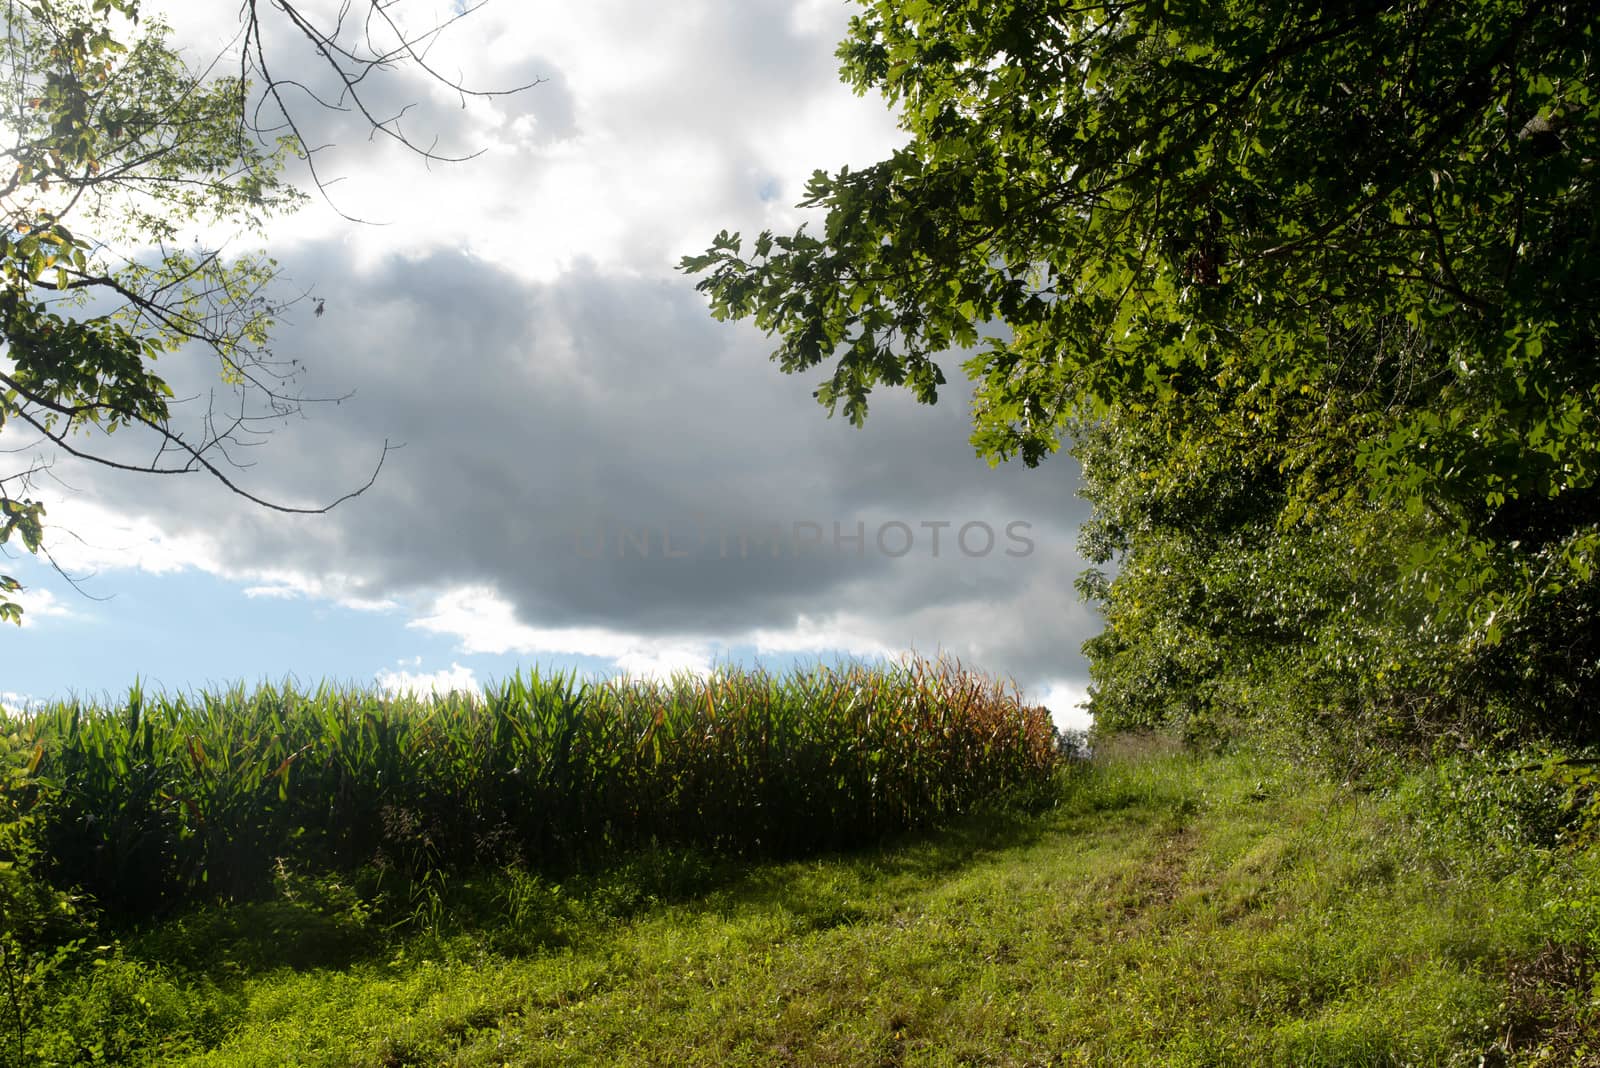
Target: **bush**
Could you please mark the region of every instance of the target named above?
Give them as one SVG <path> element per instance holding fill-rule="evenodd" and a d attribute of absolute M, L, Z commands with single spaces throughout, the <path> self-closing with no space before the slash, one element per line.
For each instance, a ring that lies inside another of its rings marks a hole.
<path fill-rule="evenodd" d="M 15 1054 L 17 1064 L 31 1063 L 49 990 L 78 954 L 91 925 L 72 897 L 51 885 L 42 872 L 42 840 L 51 809 L 52 791 L 36 774 L 43 750 L 36 745 L 28 746 L 14 725 L 0 721 L 0 1048 L 6 1057 Z"/>

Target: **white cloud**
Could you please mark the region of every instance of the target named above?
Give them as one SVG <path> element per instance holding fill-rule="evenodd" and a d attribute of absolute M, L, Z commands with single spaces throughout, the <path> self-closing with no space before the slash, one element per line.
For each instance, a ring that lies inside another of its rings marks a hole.
<path fill-rule="evenodd" d="M 641 676 L 708 670 L 727 649 L 753 647 L 759 655 L 952 653 L 971 666 L 1037 680 L 1073 673 L 1077 643 L 1098 624 L 1072 595 L 1073 469 L 991 471 L 972 455 L 959 386 L 932 410 L 884 396 L 862 433 L 825 420 L 808 397 L 813 382 L 778 375 L 754 329 L 717 325 L 673 262 L 723 229 L 793 228 L 803 215 L 791 207 L 812 169 L 875 161 L 904 139 L 880 99 L 856 97 L 838 82 L 833 51 L 851 11 L 837 0 L 691 0 L 658 9 L 618 0 L 564 6 L 499 0 L 451 31 L 433 55 L 443 70 L 466 69 L 476 84 L 507 85 L 537 74 L 552 80 L 519 96 L 456 108 L 454 100 L 420 96 L 415 130 L 488 150 L 469 164 L 428 169 L 343 127 L 331 162 L 340 203 L 395 226 L 353 227 L 315 202 L 267 240 L 294 281 L 329 299 L 325 318 L 300 310 L 276 335 L 277 352 L 310 365 L 309 394 L 360 391 L 352 404 L 285 431 L 261 451 L 249 488 L 284 503 L 324 503 L 362 481 L 384 438 L 405 442 L 370 493 L 322 517 L 281 517 L 254 510 L 199 477 L 152 482 L 61 465 L 81 493 L 50 502 L 51 547 L 74 573 L 206 571 L 240 585 L 247 597 L 300 602 L 272 617 L 337 605 L 415 615 L 410 627 L 456 639 L 460 655 L 588 656 Z M 595 517 L 667 525 L 701 513 L 720 524 L 796 520 L 1035 519 L 1041 550 L 1029 560 L 908 558 L 743 560 L 575 559 L 571 525 Z M 233 9 L 163 0 L 196 56 L 227 42 Z M 435 681 L 417 661 L 384 675 Z M 97 614 L 137 627 L 112 604 Z"/>
<path fill-rule="evenodd" d="M 667 678 L 681 674 L 708 675 L 714 667 L 714 647 L 708 643 L 656 642 L 640 641 L 639 647 L 613 659 L 619 672 L 633 678 Z"/>
<path fill-rule="evenodd" d="M 21 623 L 23 627 L 37 625 L 40 621 L 50 619 L 82 619 L 79 613 L 65 603 L 52 591 L 35 587 L 27 587 L 20 591 L 8 594 L 7 597 L 21 606 L 24 614 Z"/>
<path fill-rule="evenodd" d="M 787 629 L 759 628 L 738 644 L 752 644 L 760 655 L 822 653 L 841 651 L 857 657 L 870 658 L 895 655 L 903 650 L 886 642 L 873 633 L 873 622 L 858 614 L 838 613 L 823 619 L 816 619 L 803 615 L 798 616 L 793 626 Z"/>
<path fill-rule="evenodd" d="M 249 599 L 290 600 L 298 599 L 304 596 L 303 591 L 293 586 L 287 585 L 263 585 L 245 587 L 241 592 Z"/>
<path fill-rule="evenodd" d="M 407 626 L 456 638 L 465 654 L 577 655 L 611 660 L 619 671 L 634 676 L 663 677 L 682 672 L 705 674 L 713 669 L 720 651 L 730 646 L 754 646 L 758 656 L 839 652 L 866 658 L 892 655 L 901 650 L 870 634 L 866 619 L 842 615 L 819 621 L 802 615 L 791 629 L 761 628 L 745 634 L 715 640 L 708 638 L 660 638 L 601 627 L 534 627 L 518 621 L 514 605 L 489 586 L 473 586 L 452 590 L 437 597 L 429 613 L 411 622 Z"/>
<path fill-rule="evenodd" d="M 220 558 L 211 539 L 191 532 L 175 533 L 147 517 L 122 514 L 81 495 L 67 495 L 51 499 L 45 517 L 46 535 L 52 556 L 71 575 L 89 575 L 114 569 L 135 569 L 158 575 L 175 573 L 192 567 L 220 573 Z"/>
<path fill-rule="evenodd" d="M 1085 706 L 1089 698 L 1087 684 L 1074 680 L 1054 680 L 1046 684 L 1039 702 L 1051 711 L 1053 720 L 1059 729 L 1085 729 L 1092 726 L 1093 721 Z"/>
<path fill-rule="evenodd" d="M 412 694 L 419 696 L 428 696 L 436 693 L 441 695 L 457 692 L 481 694 L 482 688 L 472 668 L 453 662 L 450 668 L 429 673 L 415 672 L 403 670 L 378 672 L 375 676 L 378 686 L 389 695 Z"/>
<path fill-rule="evenodd" d="M 730 647 L 753 647 L 758 657 L 813 654 L 839 654 L 868 660 L 906 655 L 908 648 L 934 658 L 948 651 L 935 642 L 919 648 L 914 640 L 893 641 L 887 634 L 905 626 L 902 620 L 875 620 L 864 615 L 842 612 L 821 619 L 802 615 L 788 628 L 765 627 L 717 639 L 661 638 L 602 627 L 536 627 L 519 621 L 514 604 L 490 586 L 467 586 L 439 594 L 426 614 L 408 623 L 409 627 L 457 639 L 460 653 L 471 655 L 582 656 L 610 660 L 618 672 L 637 677 L 665 677 L 682 672 L 705 674 L 713 669 L 721 652 Z M 1087 686 L 1068 679 L 1046 682 L 1040 703 L 1051 709 L 1057 727 L 1087 727 L 1091 721 L 1078 705 L 1087 700 Z M 975 660 L 972 666 L 983 669 L 983 661 Z"/>
<path fill-rule="evenodd" d="M 240 592 L 250 599 L 321 599 L 355 611 L 386 612 L 400 607 L 394 599 L 370 596 L 356 577 L 335 571 L 312 574 L 288 568 L 242 567 L 228 562 L 216 538 L 193 530 L 174 533 L 150 517 L 126 515 L 82 496 L 68 496 L 49 503 L 46 536 L 53 559 L 70 575 L 81 579 L 121 570 L 136 570 L 155 575 L 168 575 L 192 569 L 244 584 Z M 36 590 L 18 597 L 27 612 L 45 616 L 69 616 L 74 613 L 47 590 Z"/>
<path fill-rule="evenodd" d="M 361 592 L 361 586 L 354 577 L 336 572 L 314 575 L 283 569 L 241 569 L 219 566 L 206 569 L 231 580 L 257 580 L 258 584 L 246 586 L 242 591 L 247 598 L 287 600 L 302 599 L 329 601 L 349 610 L 378 613 L 393 611 L 401 607 L 400 603 L 390 598 L 370 597 Z"/>
<path fill-rule="evenodd" d="M 544 77 L 545 82 L 514 96 L 463 100 L 414 71 L 394 70 L 375 88 L 417 105 L 404 126 L 423 145 L 440 135 L 446 152 L 483 150 L 467 164 L 428 165 L 381 138 L 373 142 L 351 116 L 318 115 L 308 104 L 298 117 L 315 141 L 335 142 L 319 165 L 340 180 L 329 191 L 341 210 L 391 226 L 351 227 L 319 201 L 273 227 L 275 243 L 322 238 L 335 226 L 365 266 L 388 254 L 419 255 L 438 248 L 465 250 L 530 279 L 549 280 L 583 262 L 608 272 L 662 272 L 686 252 L 699 252 L 720 228 L 792 228 L 801 217 L 792 207 L 814 168 L 873 163 L 904 141 L 887 106 L 875 97 L 859 98 L 838 80 L 833 52 L 851 15 L 846 5 L 825 0 L 741 0 L 740 4 L 694 0 L 659 6 L 612 0 L 563 5 L 499 0 L 446 31 L 433 43 L 428 60 L 440 72 L 462 72 L 471 87 L 501 89 Z M 215 53 L 230 27 L 223 11 L 199 18 L 193 2 L 163 0 L 180 35 L 196 57 Z M 320 78 L 308 56 L 296 53 L 280 40 L 279 76 Z M 331 5 L 318 4 L 321 18 L 332 22 Z"/>
<path fill-rule="evenodd" d="M 39 704 L 38 700 L 32 696 L 11 691 L 0 691 L 0 715 L 21 716 Z"/>
<path fill-rule="evenodd" d="M 612 660 L 619 671 L 636 676 L 665 676 L 680 672 L 704 673 L 712 669 L 717 649 L 710 641 L 652 638 L 600 627 L 533 627 L 517 621 L 514 605 L 490 587 L 470 586 L 449 591 L 437 597 L 429 614 L 412 621 L 407 626 L 456 638 L 464 654 L 570 655 Z"/>

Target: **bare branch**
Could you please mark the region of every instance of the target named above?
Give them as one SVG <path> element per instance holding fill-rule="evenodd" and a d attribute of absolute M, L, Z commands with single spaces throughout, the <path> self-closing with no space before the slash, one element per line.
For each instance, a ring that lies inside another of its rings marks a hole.
<path fill-rule="evenodd" d="M 431 48 L 446 31 L 483 8 L 483 2 L 468 5 L 424 31 L 414 32 L 401 25 L 392 12 L 393 0 L 368 0 L 363 21 L 353 40 L 346 41 L 346 24 L 351 12 L 350 0 L 343 3 L 331 27 L 320 26 L 292 0 L 242 0 L 239 56 L 242 134 L 268 140 L 285 134 L 293 140 L 319 194 L 343 219 L 373 224 L 344 210 L 332 198 L 328 189 L 340 179 L 326 175 L 316 157 L 332 145 L 312 145 L 289 94 L 298 91 L 314 109 L 358 114 L 369 127 L 369 138 L 383 136 L 421 158 L 425 164 L 465 162 L 482 154 L 481 150 L 452 155 L 438 150 L 438 136 L 424 144 L 402 129 L 401 121 L 415 102 L 388 116 L 374 108 L 371 82 L 379 74 L 407 65 L 423 72 L 430 80 L 458 95 L 464 107 L 469 98 L 489 99 L 514 95 L 544 83 L 541 77 L 507 88 L 479 88 L 468 86 L 462 77 L 445 73 L 427 59 Z M 331 98 L 298 79 L 277 76 L 267 58 L 261 8 L 274 9 L 312 49 L 339 91 Z M 261 96 L 253 106 L 244 107 L 245 84 L 257 80 Z"/>
<path fill-rule="evenodd" d="M 286 514 L 323 514 L 371 489 L 394 445 L 387 441 L 363 484 L 323 505 L 284 504 L 245 487 L 235 475 L 256 465 L 250 454 L 309 404 L 339 403 L 353 395 L 307 396 L 297 387 L 303 364 L 274 356 L 268 335 L 292 306 L 310 299 L 319 318 L 325 304 L 308 289 L 277 297 L 284 280 L 270 259 L 181 243 L 177 230 L 186 220 L 210 218 L 260 232 L 267 218 L 304 198 L 279 176 L 287 154 L 304 159 L 317 192 L 344 218 L 362 222 L 335 205 L 328 191 L 340 178 L 327 174 L 319 157 L 329 146 L 308 140 L 306 110 L 349 114 L 429 164 L 466 161 L 481 153 L 442 152 L 437 137 L 422 142 L 402 126 L 414 107 L 379 104 L 382 76 L 411 66 L 466 101 L 522 93 L 541 79 L 507 89 L 472 88 L 429 58 L 442 33 L 480 8 L 476 3 L 418 33 L 404 27 L 392 0 L 344 0 L 331 22 L 310 18 L 294 0 L 240 0 L 240 28 L 230 47 L 196 70 L 167 46 L 164 26 L 132 32 L 107 50 L 106 39 L 123 35 L 132 5 L 113 0 L 108 5 L 6 5 L 7 33 L 0 41 L 0 412 L 0 428 L 31 430 L 38 438 L 1 454 L 57 452 L 109 470 L 148 475 L 204 474 L 254 505 Z M 56 478 L 48 458 L 38 455 L 0 477 L 0 533 L 45 556 L 70 584 L 78 584 L 40 544 L 42 505 L 27 496 L 38 477 Z M 178 398 L 150 361 L 163 352 L 214 357 L 227 388 Z M 274 21 L 311 49 L 317 70 L 332 77 L 332 91 L 277 71 L 264 32 Z M 101 452 L 80 433 L 123 427 L 142 435 L 139 454 Z M 175 427 L 176 409 L 203 401 L 204 408 L 190 434 Z M 217 75 L 236 47 L 237 78 Z M 0 594 L 1 615 L 15 615 L 15 606 Z"/>

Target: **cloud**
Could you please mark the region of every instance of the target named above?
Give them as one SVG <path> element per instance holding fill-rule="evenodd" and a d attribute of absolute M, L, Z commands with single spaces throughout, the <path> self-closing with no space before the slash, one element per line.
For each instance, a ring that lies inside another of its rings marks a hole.
<path fill-rule="evenodd" d="M 160 516 L 141 515 L 138 511 L 110 507 L 90 494 L 51 493 L 44 521 L 47 541 L 53 558 L 69 573 L 85 577 L 109 570 L 128 568 L 159 575 L 173 573 L 193 566 L 212 571 L 220 568 L 220 559 L 210 538 L 202 532 L 189 531 L 161 522 Z"/>
<path fill-rule="evenodd" d="M 559 654 L 613 660 L 624 672 L 649 674 L 676 669 L 709 670 L 712 651 L 704 642 L 678 642 L 657 640 L 602 627 L 532 627 L 517 619 L 515 605 L 501 597 L 493 587 L 466 587 L 438 596 L 431 611 L 407 625 L 421 630 L 451 636 L 459 641 L 461 651 L 468 654 Z"/>
<path fill-rule="evenodd" d="M 397 600 L 389 597 L 369 596 L 361 591 L 371 589 L 368 584 L 350 575 L 330 570 L 314 573 L 271 567 L 244 568 L 221 566 L 216 571 L 236 580 L 246 578 L 256 580 L 259 584 L 245 586 L 241 591 L 247 598 L 271 600 L 325 600 L 354 611 L 374 613 L 387 613 L 399 610 L 404 606 Z"/>
<path fill-rule="evenodd" d="M 22 590 L 8 594 L 7 598 L 21 606 L 24 614 L 21 623 L 23 627 L 32 627 L 51 620 L 78 620 L 83 618 L 80 612 L 71 607 L 53 591 L 29 585 Z"/>
<path fill-rule="evenodd" d="M 96 524 L 78 561 L 105 570 L 127 561 L 154 571 L 186 564 L 244 581 L 254 595 L 323 597 L 353 606 L 415 610 L 420 627 L 457 636 L 465 652 L 593 655 L 628 664 L 702 665 L 718 649 L 743 641 L 769 651 L 843 649 L 866 656 L 909 647 L 953 652 L 981 666 L 1031 679 L 1069 674 L 1095 622 L 1075 597 L 1075 529 L 1084 512 L 1069 459 L 1034 470 L 988 467 L 967 445 L 968 414 L 960 387 L 931 409 L 885 394 L 863 431 L 826 418 L 809 397 L 808 383 L 775 372 L 754 333 L 713 323 L 684 281 L 574 271 L 551 283 L 527 282 L 478 258 L 448 252 L 361 268 L 329 243 L 284 254 L 327 278 L 328 316 L 284 329 L 279 352 L 313 367 L 307 389 L 358 395 L 279 430 L 247 475 L 252 489 L 278 501 L 328 501 L 364 480 L 385 439 L 403 442 L 370 492 L 323 517 L 283 516 L 247 507 L 204 479 L 158 483 L 75 468 L 69 479 L 93 486 L 93 501 L 63 510 Z M 118 515 L 116 537 L 93 516 Z"/>
<path fill-rule="evenodd" d="M 454 662 L 451 667 L 430 673 L 415 673 L 405 670 L 391 670 L 379 672 L 375 677 L 379 688 L 391 696 L 406 694 L 426 697 L 435 694 L 443 695 L 457 692 L 481 695 L 482 689 L 473 669 Z"/>
<path fill-rule="evenodd" d="M 31 696 L 13 691 L 0 691 L 0 715 L 19 717 L 40 706 L 42 702 Z"/>
<path fill-rule="evenodd" d="M 239 475 L 252 491 L 289 504 L 324 504 L 367 480 L 386 442 L 399 443 L 371 491 L 324 516 L 281 516 L 253 508 L 202 477 L 153 481 L 62 462 L 58 473 L 82 492 L 50 503 L 56 547 L 109 591 L 123 567 L 161 573 L 191 566 L 238 581 L 253 598 L 322 600 L 410 615 L 417 630 L 455 639 L 461 655 L 592 655 L 641 674 L 703 669 L 734 646 L 769 654 L 947 652 L 1032 686 L 1084 677 L 1078 646 L 1099 624 L 1074 594 L 1076 528 L 1086 513 L 1071 460 L 991 469 L 969 446 L 970 408 L 956 353 L 945 362 L 952 384 L 933 409 L 892 393 L 876 397 L 864 431 L 825 417 L 810 395 L 824 371 L 785 377 L 766 359 L 772 344 L 746 325 L 717 324 L 674 262 L 722 229 L 793 228 L 806 214 L 791 207 L 812 168 L 872 162 L 902 139 L 881 101 L 858 98 L 838 83 L 833 49 L 849 10 L 828 0 L 687 1 L 667 9 L 603 0 L 571 7 L 492 3 L 440 43 L 439 61 L 496 86 L 536 73 L 552 79 L 525 94 L 467 105 L 410 79 L 384 91 L 417 96 L 416 129 L 438 125 L 489 150 L 471 164 L 428 171 L 338 127 L 346 198 L 395 226 L 351 227 L 316 205 L 272 232 L 271 249 L 291 280 L 327 301 L 324 317 L 296 314 L 277 331 L 276 355 L 307 366 L 307 394 L 354 397 L 282 425 Z M 215 387 L 210 363 L 163 359 L 179 396 Z M 962 551 L 967 526 L 981 547 L 985 528 L 995 540 L 984 553 Z M 1013 523 L 1023 523 L 1030 551 L 1011 556 Z M 122 432 L 114 444 L 134 457 L 149 444 Z"/>
<path fill-rule="evenodd" d="M 242 592 L 247 598 L 256 599 L 295 600 L 304 597 L 304 591 L 292 585 L 262 585 L 245 587 Z"/>
<path fill-rule="evenodd" d="M 326 147 L 317 156 L 333 206 L 319 200 L 273 229 L 278 241 L 318 240 L 338 231 L 364 266 L 390 254 L 423 255 L 440 248 L 463 249 L 529 279 L 550 280 L 582 263 L 613 271 L 657 271 L 705 245 L 722 226 L 792 228 L 802 216 L 793 208 L 813 168 L 872 163 L 905 141 L 885 103 L 857 96 L 839 81 L 834 51 L 851 15 L 846 5 L 810 0 L 745 0 L 737 4 L 689 0 L 658 8 L 611 0 L 562 7 L 501 1 L 484 5 L 431 42 L 429 65 L 470 88 L 499 90 L 541 80 L 526 91 L 506 96 L 466 97 L 402 63 L 362 83 L 372 115 L 404 114 L 400 127 L 417 143 L 447 154 L 479 153 L 466 164 L 430 164 L 385 136 L 374 137 L 360 112 L 320 110 L 298 92 L 289 95 L 307 142 Z M 268 59 L 280 81 L 303 83 L 331 100 L 340 94 L 325 63 L 283 19 L 263 13 Z M 222 9 L 200 16 L 194 5 L 164 0 L 180 41 L 196 62 L 228 51 L 237 25 Z M 390 6 L 417 26 L 432 26 L 438 8 L 419 4 Z M 334 210 L 386 225 L 352 229 Z M 335 18 L 331 5 L 313 5 L 312 15 L 326 26 Z M 310 175 L 293 169 L 290 175 L 305 185 Z"/>
<path fill-rule="evenodd" d="M 103 496 L 66 496 L 51 502 L 46 515 L 46 539 L 55 562 L 93 595 L 99 575 L 113 575 L 120 570 L 136 570 L 155 575 L 170 575 L 190 569 L 221 575 L 247 584 L 240 592 L 251 599 L 321 599 L 358 611 L 386 612 L 400 607 L 393 599 L 370 595 L 370 587 L 358 579 L 330 568 L 286 569 L 267 559 L 250 562 L 229 551 L 205 525 L 186 523 L 181 513 L 185 496 L 177 493 L 162 499 L 170 508 L 148 515 L 137 514 L 136 507 L 117 506 L 118 492 L 134 493 L 142 480 L 133 478 L 110 484 L 114 491 Z M 49 590 L 39 589 L 21 595 L 26 613 L 69 618 L 76 612 Z"/>
<path fill-rule="evenodd" d="M 665 677 L 684 672 L 703 674 L 711 670 L 718 651 L 716 644 L 708 640 L 674 640 L 635 634 L 602 627 L 572 627 L 534 628 L 517 620 L 514 605 L 500 596 L 492 587 L 467 587 L 438 596 L 430 612 L 407 625 L 429 632 L 451 636 L 459 641 L 463 654 L 520 654 L 528 656 L 566 655 L 610 660 L 618 671 L 636 677 Z"/>
<path fill-rule="evenodd" d="M 1087 686 L 1071 680 L 1051 680 L 1045 686 L 1037 701 L 1051 711 L 1053 720 L 1059 729 L 1087 729 L 1094 721 L 1085 708 L 1089 698 Z"/>

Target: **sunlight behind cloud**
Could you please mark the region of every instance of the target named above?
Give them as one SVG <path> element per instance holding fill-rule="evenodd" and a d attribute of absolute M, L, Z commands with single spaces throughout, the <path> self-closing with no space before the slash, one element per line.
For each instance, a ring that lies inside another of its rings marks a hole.
<path fill-rule="evenodd" d="M 1089 698 L 1088 687 L 1080 683 L 1064 680 L 1057 680 L 1047 685 L 1038 701 L 1051 711 L 1053 721 L 1059 730 L 1083 730 L 1092 726 L 1093 720 L 1085 707 Z"/>

